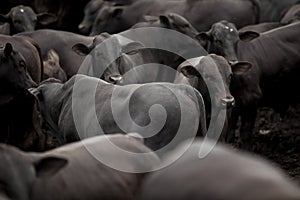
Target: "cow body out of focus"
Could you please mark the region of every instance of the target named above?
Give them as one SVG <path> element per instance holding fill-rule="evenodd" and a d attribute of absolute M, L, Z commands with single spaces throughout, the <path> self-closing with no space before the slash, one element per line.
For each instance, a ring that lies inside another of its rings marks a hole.
<path fill-rule="evenodd" d="M 15 148 L 4 145 L 0 145 L 1 171 L 1 186 L 6 186 L 0 190 L 0 199 L 11 200 L 38 200 L 43 199 L 47 200 L 54 199 L 58 200 L 69 199 L 87 200 L 100 199 L 112 199 L 129 200 L 133 198 L 137 191 L 144 174 L 142 173 L 129 173 L 114 169 L 101 162 L 101 158 L 107 158 L 111 157 L 115 159 L 114 166 L 120 167 L 124 170 L 130 170 L 140 172 L 142 168 L 145 172 L 150 171 L 160 163 L 159 159 L 154 153 L 150 153 L 150 149 L 145 146 L 140 140 L 128 135 L 116 135 L 112 136 L 101 136 L 89 139 L 62 147 L 43 153 L 25 153 Z M 122 156 L 112 144 L 127 152 L 141 154 L 139 157 Z M 144 156 L 143 153 L 149 153 Z"/>
<path fill-rule="evenodd" d="M 288 178 L 281 170 L 265 160 L 256 156 L 249 154 L 235 151 L 223 146 L 214 146 L 211 152 L 204 158 L 199 158 L 199 151 L 205 152 L 211 148 L 213 144 L 209 141 L 204 142 L 201 140 L 196 140 L 194 144 L 186 151 L 184 155 L 171 165 L 148 176 L 143 183 L 141 190 L 135 200 L 163 200 L 167 199 L 178 200 L 188 199 L 193 200 L 206 199 L 215 200 L 219 199 L 226 200 L 277 200 L 281 199 L 290 200 L 296 200 L 300 199 L 300 192 L 299 187 Z M 167 162 L 171 158 L 178 155 L 176 150 L 166 156 L 162 163 Z"/>

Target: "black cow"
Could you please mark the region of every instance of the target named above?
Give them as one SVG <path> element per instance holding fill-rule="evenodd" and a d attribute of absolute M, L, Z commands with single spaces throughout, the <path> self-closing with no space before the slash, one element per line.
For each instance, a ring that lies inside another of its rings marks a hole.
<path fill-rule="evenodd" d="M 27 71 L 26 61 L 22 55 L 17 51 L 14 48 L 11 43 L 6 43 L 4 47 L 1 48 L 0 53 L 0 80 L 1 84 L 0 91 L 0 117 L 1 121 L 0 130 L 0 143 L 6 143 L 17 146 L 25 150 L 44 150 L 45 139 L 41 131 L 39 117 L 37 111 L 37 103 L 36 98 L 27 91 L 27 89 L 36 86 Z"/>
<path fill-rule="evenodd" d="M 253 66 L 245 76 L 235 78 L 232 83 L 231 92 L 236 99 L 238 104 L 237 110 L 233 116 L 233 124 L 235 124 L 240 114 L 242 122 L 241 131 L 241 137 L 245 143 L 250 142 L 253 128 L 255 123 L 257 108 L 258 105 L 268 106 L 283 114 L 289 106 L 300 101 L 299 94 L 294 92 L 299 84 L 299 68 L 298 68 L 300 60 L 298 55 L 300 44 L 297 36 L 300 30 L 300 23 L 297 22 L 263 33 L 258 37 L 259 34 L 251 34 L 257 38 L 249 42 L 243 42 L 239 40 L 239 37 L 233 26 L 220 26 L 216 34 L 211 38 L 214 42 L 220 40 L 218 49 L 226 55 L 224 56 L 234 61 L 239 60 L 249 61 Z"/>
<path fill-rule="evenodd" d="M 100 125 L 103 131 L 108 134 L 112 134 L 118 132 L 137 132 L 146 137 L 145 144 L 155 150 L 166 145 L 172 140 L 176 133 L 180 140 L 191 137 L 191 134 L 195 134 L 204 135 L 206 130 L 205 111 L 203 100 L 200 94 L 190 86 L 165 83 L 152 83 L 140 85 L 136 84 L 123 86 L 119 86 L 113 85 L 99 79 L 82 75 L 76 75 L 64 84 L 54 82 L 51 79 L 43 83 L 36 89 L 32 91 L 40 99 L 40 108 L 43 119 L 56 135 L 62 143 L 77 141 L 81 138 L 95 136 L 102 131 L 96 127 Z M 160 105 L 164 108 L 150 108 L 156 104 Z M 172 143 L 167 149 L 174 147 L 174 143 Z"/>
<path fill-rule="evenodd" d="M 291 7 L 285 14 L 281 19 L 280 22 L 283 24 L 288 24 L 299 20 L 300 18 L 300 3 L 298 4 L 297 4 Z"/>
<path fill-rule="evenodd" d="M 283 0 L 285 1 L 279 0 L 259 0 L 260 14 L 259 13 L 260 18 L 259 21 L 260 23 L 265 22 L 278 22 L 284 15 L 287 10 L 293 5 L 299 2 L 298 0 Z"/>
<path fill-rule="evenodd" d="M 222 135 L 221 139 L 225 141 L 228 135 L 228 117 L 230 117 L 231 109 L 235 104 L 234 98 L 231 94 L 229 89 L 231 80 L 233 76 L 241 76 L 247 72 L 251 67 L 247 63 L 239 62 L 231 66 L 228 63 L 223 57 L 212 54 L 208 56 L 190 59 L 186 61 L 179 66 L 177 70 L 183 74 L 187 78 L 181 79 L 184 78 L 180 75 L 176 77 L 175 83 L 186 83 L 196 88 L 202 95 L 204 99 L 206 110 L 207 122 L 207 126 L 211 120 L 212 126 L 218 126 L 222 131 Z M 223 113 L 224 109 L 229 109 L 226 114 L 228 115 L 225 119 L 225 124 L 220 124 L 224 122 L 220 120 L 220 115 L 224 115 L 226 113 Z"/>
<path fill-rule="evenodd" d="M 13 147 L 6 145 L 0 145 L 0 155 L 1 163 L 0 167 L 1 173 L 0 179 L 1 185 L 0 200 L 38 200 L 42 199 L 47 200 L 54 199 L 58 200 L 69 199 L 87 200 L 102 199 L 131 200 L 135 195 L 144 176 L 144 172 L 150 171 L 160 163 L 159 158 L 139 140 L 129 135 L 121 135 L 100 136 L 92 138 L 76 143 L 68 145 L 43 153 L 25 153 Z M 114 148 L 114 145 L 126 152 L 140 154 L 138 157 L 131 157 Z M 109 163 L 101 162 L 103 158 L 112 158 Z M 109 166 L 108 164 L 119 167 L 120 171 Z M 137 171 L 137 173 L 128 173 L 124 170 L 131 172 Z"/>
<path fill-rule="evenodd" d="M 53 15 L 48 13 L 44 13 L 36 14 L 32 9 L 32 8 L 25 6 L 21 5 L 19 6 L 13 7 L 8 14 L 4 15 L 0 15 L 0 21 L 3 23 L 8 23 L 10 27 L 9 32 L 5 31 L 4 35 L 5 34 L 14 34 L 22 32 L 33 31 L 35 30 L 37 24 L 47 25 L 56 21 L 56 17 Z"/>
<path fill-rule="evenodd" d="M 214 23 L 223 19 L 232 20 L 240 27 L 257 22 L 258 18 L 258 4 L 256 0 L 252 0 L 246 1 L 242 0 L 234 1 L 222 1 L 221 3 L 218 1 L 200 1 L 192 0 L 176 1 L 168 0 L 164 1 L 156 0 L 140 0 L 128 6 L 105 6 L 99 11 L 92 29 L 91 35 L 95 35 L 103 32 L 116 33 L 126 30 L 138 22 L 143 21 L 144 15 L 148 15 L 157 16 L 169 13 L 176 13 L 184 17 L 191 22 L 191 23 L 198 31 L 205 31 Z"/>
<path fill-rule="evenodd" d="M 82 34 L 90 34 L 91 30 L 92 27 L 94 23 L 98 13 L 104 6 L 109 5 L 107 6 L 114 5 L 129 5 L 138 0 L 90 0 L 90 2 L 85 6 L 84 11 L 84 17 L 81 23 L 79 24 L 78 28 Z"/>
<path fill-rule="evenodd" d="M 252 32 L 262 33 L 288 24 L 298 21 L 300 18 L 300 4 L 296 4 L 289 9 L 281 19 L 280 22 L 267 22 L 253 25 L 249 25 L 239 29 L 239 32 L 254 31 Z"/>
<path fill-rule="evenodd" d="M 193 200 L 206 199 L 215 200 L 219 199 L 226 200 L 277 200 L 281 199 L 290 200 L 296 200 L 300 199 L 300 191 L 298 186 L 290 180 L 284 172 L 272 163 L 251 154 L 234 151 L 227 147 L 219 145 L 215 146 L 205 158 L 199 157 L 200 146 L 203 151 L 210 150 L 213 144 L 210 142 L 204 142 L 198 139 L 185 153 L 185 154 L 169 166 L 151 174 L 146 178 L 138 195 L 136 200 L 167 200 L 165 199 L 180 200 L 186 199 Z M 179 153 L 176 150 L 166 156 L 162 162 L 163 164 Z"/>
<path fill-rule="evenodd" d="M 68 32 L 52 30 L 39 30 L 37 31 L 19 34 L 17 35 L 25 36 L 29 37 L 37 43 L 41 49 L 42 55 L 43 57 L 47 57 L 49 50 L 52 49 L 56 51 L 60 57 L 60 65 L 67 75 L 67 79 L 78 73 L 81 66 L 87 55 L 94 49 L 96 45 L 111 37 L 109 34 L 102 34 L 95 37 L 84 36 L 77 34 Z M 129 58 L 126 56 L 126 52 L 129 52 L 129 49 L 137 43 L 132 42 L 125 42 L 119 41 L 117 36 L 110 40 L 114 42 L 107 45 L 102 49 L 107 56 L 108 57 L 102 56 L 102 62 L 98 63 L 99 68 L 110 63 L 101 63 L 106 61 L 116 53 L 125 54 L 122 58 L 118 59 L 114 62 L 114 66 L 117 67 L 120 65 L 126 65 L 129 63 L 118 62 L 125 57 Z M 108 71 L 111 71 L 111 69 L 107 69 L 107 75 L 105 80 L 111 82 L 115 82 L 109 75 Z M 49 41 L 53 41 L 50 44 Z M 89 72 L 83 72 L 86 74 Z M 93 73 L 89 74 L 93 76 Z"/>
<path fill-rule="evenodd" d="M 102 0 L 92 0 L 85 6 L 84 11 L 84 17 L 82 21 L 79 25 L 78 28 L 81 33 L 85 34 L 89 34 L 90 31 L 94 21 L 96 17 L 98 12 L 106 2 L 105 2 Z"/>
<path fill-rule="evenodd" d="M 160 17 L 152 16 L 144 16 L 146 22 L 142 22 L 135 24 L 132 28 L 154 27 L 166 28 L 178 31 L 191 37 L 194 38 L 198 35 L 198 32 L 187 19 L 175 13 L 167 13 L 169 14 L 158 16 Z"/>
<path fill-rule="evenodd" d="M 24 58 L 25 64 L 27 67 L 28 72 L 33 80 L 37 83 L 38 83 L 42 80 L 43 76 L 43 63 L 39 46 L 32 40 L 29 38 L 16 36 L 12 36 L 0 35 L 0 42 L 2 45 L 8 42 L 12 44 L 14 47 L 14 49 L 21 53 Z"/>

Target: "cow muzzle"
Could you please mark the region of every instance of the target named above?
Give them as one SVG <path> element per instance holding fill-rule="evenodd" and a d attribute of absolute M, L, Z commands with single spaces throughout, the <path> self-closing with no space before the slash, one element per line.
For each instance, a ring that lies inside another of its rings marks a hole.
<path fill-rule="evenodd" d="M 234 97 L 230 96 L 226 96 L 228 97 L 221 99 L 221 103 L 224 108 L 231 108 L 235 105 L 235 101 Z"/>
<path fill-rule="evenodd" d="M 122 80 L 122 76 L 120 75 L 113 75 L 109 76 L 109 82 L 115 84 L 116 84 Z"/>

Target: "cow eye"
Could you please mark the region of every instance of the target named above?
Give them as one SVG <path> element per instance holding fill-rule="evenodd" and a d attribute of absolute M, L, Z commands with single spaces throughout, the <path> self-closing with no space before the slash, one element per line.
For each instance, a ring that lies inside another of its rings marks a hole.
<path fill-rule="evenodd" d="M 25 62 L 23 60 L 19 62 L 19 66 L 23 68 L 27 67 L 26 66 Z"/>

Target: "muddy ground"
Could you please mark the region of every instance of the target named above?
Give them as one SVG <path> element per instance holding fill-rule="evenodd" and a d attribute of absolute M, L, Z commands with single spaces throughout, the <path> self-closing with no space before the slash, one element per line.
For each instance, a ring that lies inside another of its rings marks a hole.
<path fill-rule="evenodd" d="M 253 141 L 252 151 L 278 164 L 283 169 L 296 181 L 300 184 L 300 104 L 290 109 L 283 118 L 280 118 L 279 114 L 274 113 L 271 109 L 264 108 L 260 109 L 256 123 L 255 130 L 254 143 Z"/>

